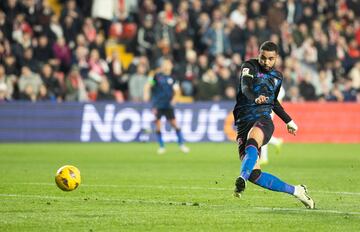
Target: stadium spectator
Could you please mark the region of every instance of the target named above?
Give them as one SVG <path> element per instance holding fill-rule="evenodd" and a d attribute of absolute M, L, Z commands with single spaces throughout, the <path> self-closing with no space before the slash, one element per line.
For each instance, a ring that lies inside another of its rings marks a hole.
<path fill-rule="evenodd" d="M 81 102 L 89 100 L 83 79 L 81 75 L 80 76 L 79 68 L 75 66 L 73 66 L 70 71 L 66 79 L 65 83 L 66 87 L 66 91 L 65 100 L 70 101 L 77 101 Z"/>
<path fill-rule="evenodd" d="M 312 77 L 310 73 L 306 73 L 304 79 L 300 81 L 299 86 L 299 90 L 301 95 L 305 100 L 306 101 L 313 101 L 317 100 L 316 91 L 315 86 L 310 82 L 312 81 L 311 79 Z"/>
<path fill-rule="evenodd" d="M 152 14 L 147 14 L 144 18 L 144 19 L 142 26 L 139 28 L 137 36 L 138 48 L 138 52 L 143 55 L 145 55 L 149 57 L 152 57 L 153 49 L 153 45 L 155 42 L 155 34 L 153 29 L 154 25 L 154 19 Z"/>
<path fill-rule="evenodd" d="M 37 47 L 35 47 L 34 52 L 34 59 L 40 62 L 40 64 L 44 64 L 48 62 L 54 65 L 57 63 L 55 59 L 54 58 L 53 50 L 51 45 L 49 42 L 48 36 L 46 35 L 40 35 L 38 39 Z"/>
<path fill-rule="evenodd" d="M 144 87 L 148 81 L 148 76 L 146 75 L 147 69 L 146 65 L 142 64 L 138 64 L 136 73 L 132 74 L 129 79 L 129 99 L 134 102 L 142 102 L 144 98 Z"/>
<path fill-rule="evenodd" d="M 353 88 L 358 89 L 356 90 L 360 91 L 360 61 L 358 61 L 350 71 L 349 73 L 349 77 L 352 81 L 353 85 L 352 83 Z"/>
<path fill-rule="evenodd" d="M 343 89 L 342 94 L 344 97 L 343 101 L 348 102 L 354 102 L 356 101 L 357 93 L 356 89 L 353 86 L 352 81 L 351 79 L 347 79 L 346 81 L 345 79 L 344 90 Z"/>
<path fill-rule="evenodd" d="M 55 77 L 54 75 L 52 66 L 49 64 L 47 63 L 43 65 L 41 73 L 41 77 L 43 84 L 46 89 L 46 94 L 49 98 L 49 99 L 61 101 L 62 100 L 61 98 L 63 93 L 59 82 Z"/>
<path fill-rule="evenodd" d="M 89 60 L 88 65 L 89 63 L 89 70 L 88 77 L 85 82 L 87 88 L 89 92 L 93 92 L 94 93 L 98 91 L 100 83 L 102 83 L 103 80 L 107 80 L 107 75 L 109 72 L 109 67 L 106 61 L 100 58 L 100 54 L 98 50 L 93 48 L 90 52 Z"/>
<path fill-rule="evenodd" d="M 196 99 L 202 101 L 218 101 L 221 99 L 221 95 L 219 83 L 219 79 L 215 72 L 213 70 L 209 69 L 202 75 L 202 76 L 200 80 L 199 81 L 197 89 L 197 94 Z"/>
<path fill-rule="evenodd" d="M 26 48 L 25 48 L 23 52 L 23 56 L 20 59 L 20 64 L 22 67 L 27 66 L 34 72 L 36 73 L 39 71 L 40 65 L 39 61 L 38 60 L 34 58 L 33 51 L 34 50 L 30 47 Z"/>
<path fill-rule="evenodd" d="M 155 20 L 157 16 L 157 14 L 156 10 L 157 10 L 156 6 L 154 2 L 154 0 L 144 0 L 141 7 L 140 6 L 139 13 L 139 22 L 143 23 L 142 24 L 146 23 L 146 22 L 148 19 Z"/>
<path fill-rule="evenodd" d="M 64 30 L 59 21 L 59 17 L 56 15 L 52 15 L 50 19 L 49 29 L 50 29 L 47 34 L 50 38 L 51 33 L 55 35 L 55 41 L 60 38 L 63 38 L 64 34 Z"/>
<path fill-rule="evenodd" d="M 186 57 L 184 62 L 180 63 L 179 65 L 177 73 L 177 79 L 180 83 L 181 90 L 183 95 L 186 96 L 194 96 L 195 91 L 194 87 L 196 84 L 198 80 L 199 76 L 199 68 L 197 64 L 197 55 L 195 51 L 193 50 L 188 50 L 186 53 Z"/>
<path fill-rule="evenodd" d="M 98 89 L 96 100 L 99 101 L 114 101 L 115 99 L 114 95 L 111 90 L 110 87 L 108 80 L 104 79 L 103 79 L 100 84 L 99 87 L 99 91 Z"/>
<path fill-rule="evenodd" d="M 109 69 L 109 75 L 110 83 L 113 89 L 116 90 L 121 91 L 122 94 L 125 95 L 127 94 L 128 86 L 127 79 L 127 75 L 124 75 L 123 65 L 122 64 L 120 60 L 121 58 L 117 52 L 113 52 L 111 57 L 107 61 Z"/>
<path fill-rule="evenodd" d="M 212 25 L 203 36 L 202 40 L 204 44 L 206 44 L 210 55 L 211 55 L 213 59 L 216 55 L 221 54 L 225 54 L 229 55 L 231 53 L 231 49 L 230 42 L 228 36 L 225 32 L 224 27 L 224 23 L 219 20 L 220 21 L 215 21 Z"/>
<path fill-rule="evenodd" d="M 44 86 L 46 85 L 41 85 L 39 89 L 39 92 L 37 96 L 36 101 L 55 101 L 56 99 L 52 96 L 50 96 L 46 87 Z"/>
<path fill-rule="evenodd" d="M 65 73 L 67 73 L 69 70 L 71 63 L 71 58 L 72 54 L 70 49 L 68 45 L 66 43 L 65 39 L 60 37 L 60 38 L 57 39 L 56 43 L 54 43 L 53 47 L 52 47 L 55 58 L 59 60 L 60 66 L 60 70 Z"/>
<path fill-rule="evenodd" d="M 0 84 L 2 87 L 2 100 L 11 100 L 14 89 L 14 84 L 16 80 L 16 78 L 13 74 L 12 76 L 6 75 L 4 66 L 0 64 Z"/>
<path fill-rule="evenodd" d="M 25 93 L 29 96 L 33 94 L 35 95 L 35 100 L 32 96 L 31 99 L 32 100 L 36 101 L 36 96 L 39 92 L 40 87 L 43 83 L 40 77 L 37 73 L 35 73 L 27 66 L 23 66 L 21 70 L 21 75 L 18 82 L 19 88 L 20 93 Z"/>
<path fill-rule="evenodd" d="M 236 24 L 239 28 L 245 28 L 245 26 L 247 19 L 246 5 L 244 3 L 240 3 L 237 8 L 233 11 L 231 12 L 230 16 L 230 20 Z M 255 13 L 256 15 L 256 12 Z"/>
<path fill-rule="evenodd" d="M 8 95 L 7 88 L 6 84 L 0 82 L 0 103 L 3 102 L 8 101 L 8 97 L 7 97 Z"/>
<path fill-rule="evenodd" d="M 258 39 L 258 41 L 260 44 L 270 39 L 271 34 L 271 30 L 269 28 L 267 24 L 266 18 L 264 17 L 259 17 L 256 22 L 257 23 L 256 36 Z"/>

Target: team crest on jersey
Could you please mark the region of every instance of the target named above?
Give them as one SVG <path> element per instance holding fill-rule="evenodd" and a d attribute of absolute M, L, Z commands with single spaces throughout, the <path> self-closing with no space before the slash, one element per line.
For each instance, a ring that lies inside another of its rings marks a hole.
<path fill-rule="evenodd" d="M 172 85 L 174 82 L 174 80 L 170 78 L 167 80 L 167 81 L 169 85 Z"/>

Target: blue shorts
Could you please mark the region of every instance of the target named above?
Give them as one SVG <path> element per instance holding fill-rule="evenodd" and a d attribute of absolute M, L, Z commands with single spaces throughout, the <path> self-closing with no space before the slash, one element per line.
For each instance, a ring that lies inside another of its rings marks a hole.
<path fill-rule="evenodd" d="M 162 119 L 160 118 L 163 116 L 165 116 L 167 120 L 170 120 L 175 119 L 174 109 L 173 108 L 170 108 L 166 109 L 156 109 L 156 114 L 155 112 L 156 120 Z"/>
<path fill-rule="evenodd" d="M 263 132 L 264 136 L 263 145 L 267 144 L 271 138 L 274 131 L 274 125 L 272 119 L 263 117 L 262 117 L 255 121 L 240 122 L 237 126 L 237 136 L 236 140 L 238 144 L 238 150 L 240 159 L 242 159 L 245 155 L 245 148 L 248 134 L 251 128 L 256 127 L 260 128 Z M 259 150 L 259 156 L 261 153 L 261 147 Z"/>

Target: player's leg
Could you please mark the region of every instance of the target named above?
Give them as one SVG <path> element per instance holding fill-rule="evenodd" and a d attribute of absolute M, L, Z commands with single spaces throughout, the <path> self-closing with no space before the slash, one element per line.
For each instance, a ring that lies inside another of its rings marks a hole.
<path fill-rule="evenodd" d="M 242 163 L 240 175 L 242 177 L 247 181 L 258 160 L 259 154 L 259 149 L 262 145 L 262 140 L 263 142 L 264 136 L 263 132 L 259 127 L 255 126 L 250 129 L 250 130 L 248 134 L 248 138 L 246 142 L 245 151 L 245 155 L 243 160 Z"/>
<path fill-rule="evenodd" d="M 185 153 L 187 153 L 191 150 L 186 146 L 185 146 L 184 142 L 183 135 L 180 128 L 178 127 L 174 112 L 174 110 L 173 109 L 169 109 L 166 115 L 166 117 L 170 124 L 175 130 L 177 136 L 177 140 L 179 147 L 180 145 L 180 150 Z"/>
<path fill-rule="evenodd" d="M 155 118 L 155 129 L 157 141 L 159 145 L 158 154 L 162 154 L 165 153 L 165 145 L 162 137 L 161 128 L 161 123 L 162 111 L 158 109 L 156 110 L 154 110 Z"/>
<path fill-rule="evenodd" d="M 170 119 L 170 121 L 169 121 L 171 126 L 173 127 L 176 133 L 177 137 L 177 141 L 179 145 L 183 145 L 184 143 L 183 135 L 182 134 L 181 130 L 177 125 L 176 119 Z"/>
<path fill-rule="evenodd" d="M 269 173 L 263 172 L 261 170 L 260 163 L 261 162 L 257 161 L 248 179 L 251 182 L 257 185 L 270 190 L 275 191 L 287 193 L 293 195 L 299 199 L 306 207 L 310 208 L 314 208 L 314 202 L 308 194 L 305 186 L 294 186 L 287 183 L 283 181 L 277 177 Z M 267 144 L 271 137 L 274 130 L 273 122 L 268 120 L 262 120 L 257 123 L 257 127 L 263 132 L 263 144 Z M 249 133 L 249 137 L 252 135 Z"/>
<path fill-rule="evenodd" d="M 264 138 L 264 134 L 262 130 L 257 126 L 258 122 L 256 122 L 251 128 L 248 133 L 246 142 L 244 147 L 242 145 L 243 150 L 239 151 L 242 161 L 240 172 L 240 176 L 236 179 L 235 183 L 234 196 L 236 197 L 240 197 L 240 195 L 245 189 L 247 180 L 248 180 L 255 166 L 258 162 L 259 149 L 262 145 Z M 244 132 L 246 132 L 246 125 L 244 125 L 245 130 L 240 131 L 241 135 L 240 136 L 244 137 Z M 239 132 L 239 127 L 238 130 Z"/>
<path fill-rule="evenodd" d="M 293 185 L 290 185 L 284 182 L 275 176 L 271 174 L 264 172 L 261 171 L 260 166 L 259 166 L 255 168 L 254 169 L 249 177 L 249 181 L 257 185 L 262 187 L 273 191 L 282 192 L 290 194 L 294 194 L 295 188 Z"/>
<path fill-rule="evenodd" d="M 305 185 L 296 185 L 298 186 L 291 185 L 283 181 L 277 177 L 269 173 L 263 172 L 261 171 L 260 166 L 261 165 L 256 165 L 249 178 L 249 181 L 261 187 L 274 191 L 287 193 L 291 195 L 293 195 L 304 204 L 307 208 L 312 209 L 316 208 L 315 207 L 315 203 L 313 199 L 309 196 L 307 188 Z"/>

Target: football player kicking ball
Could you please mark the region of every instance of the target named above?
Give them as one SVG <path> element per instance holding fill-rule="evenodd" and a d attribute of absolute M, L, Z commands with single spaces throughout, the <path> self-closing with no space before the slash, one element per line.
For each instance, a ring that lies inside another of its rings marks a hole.
<path fill-rule="evenodd" d="M 293 195 L 303 203 L 308 209 L 315 209 L 315 204 L 313 200 L 308 194 L 306 186 L 302 185 L 291 185 L 268 173 L 262 172 L 259 162 L 259 156 L 261 147 L 269 142 L 274 130 L 274 125 L 270 115 L 272 111 L 280 117 L 286 124 L 289 133 L 295 135 L 298 129 L 297 125 L 285 111 L 277 99 L 283 78 L 281 73 L 274 68 L 278 53 L 277 45 L 270 41 L 266 41 L 261 45 L 258 59 L 252 59 L 243 63 L 241 70 L 241 79 L 238 91 L 236 103 L 233 113 L 237 130 L 237 139 L 240 159 L 242 160 L 240 175 L 235 182 L 234 196 L 239 197 L 246 187 L 247 181 L 249 181 L 264 188 L 274 191 L 283 192 Z"/>
<path fill-rule="evenodd" d="M 173 105 L 173 101 L 172 103 L 174 92 L 173 87 L 175 82 L 171 75 L 173 66 L 172 61 L 168 58 L 164 58 L 161 64 L 160 71 L 156 73 L 154 77 L 150 78 L 148 84 L 144 88 L 144 100 L 148 101 L 151 94 L 151 99 L 153 110 L 155 117 L 156 136 L 159 145 L 158 154 L 164 154 L 166 151 L 164 142 L 162 137 L 161 128 L 161 120 L 162 116 L 166 117 L 167 121 L 169 121 L 171 126 L 175 129 L 178 141 L 177 141 L 182 152 L 187 153 L 190 151 L 188 147 L 184 145 L 184 140 L 181 131 L 176 122 Z"/>

